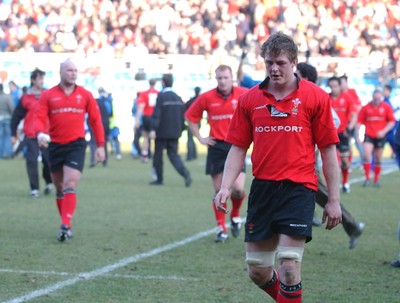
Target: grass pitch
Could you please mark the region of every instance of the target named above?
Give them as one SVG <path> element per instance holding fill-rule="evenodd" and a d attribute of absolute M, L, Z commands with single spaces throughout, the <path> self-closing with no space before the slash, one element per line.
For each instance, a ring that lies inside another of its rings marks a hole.
<path fill-rule="evenodd" d="M 183 179 L 174 171 L 165 155 L 165 186 L 154 187 L 147 185 L 151 180 L 150 163 L 145 164 L 126 155 L 120 162 L 111 157 L 108 167 L 85 168 L 82 180 L 78 188 L 78 206 L 73 222 L 74 238 L 66 243 L 60 243 L 55 239 L 60 223 L 53 195 L 30 199 L 24 160 L 20 157 L 13 160 L 0 161 L 0 302 L 67 303 L 75 302 L 195 303 L 253 303 L 273 301 L 251 283 L 247 275 L 244 260 L 243 233 L 236 239 L 230 237 L 226 243 L 218 244 L 213 243 L 215 225 L 211 205 L 212 192 L 210 178 L 204 175 L 204 155 L 195 161 L 187 163 L 194 181 L 190 188 L 185 188 Z M 389 262 L 396 257 L 398 252 L 397 229 L 399 218 L 400 173 L 395 171 L 381 177 L 382 188 L 362 188 L 360 183 L 354 183 L 350 194 L 342 196 L 342 201 L 357 219 L 366 223 L 366 228 L 355 250 L 348 250 L 348 239 L 341 226 L 328 232 L 322 227 L 315 228 L 313 241 L 307 244 L 303 261 L 303 303 L 399 302 L 399 269 L 389 267 Z M 359 178 L 362 174 L 361 170 L 354 168 L 351 177 Z M 247 192 L 251 181 L 250 166 L 248 168 Z M 322 214 L 321 209 L 317 206 L 317 213 Z M 241 215 L 245 215 L 246 204 Z"/>

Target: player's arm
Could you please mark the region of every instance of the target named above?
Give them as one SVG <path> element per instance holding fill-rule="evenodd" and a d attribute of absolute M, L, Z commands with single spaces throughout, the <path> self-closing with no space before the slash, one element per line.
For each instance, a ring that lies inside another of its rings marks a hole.
<path fill-rule="evenodd" d="M 331 144 L 327 146 L 320 149 L 322 161 L 322 168 L 323 172 L 326 182 L 328 190 L 328 201 L 324 209 L 322 220 L 324 224 L 327 219 L 326 229 L 331 229 L 333 228 L 342 221 L 342 216 L 340 204 L 340 192 L 339 188 L 340 180 L 340 176 L 339 167 L 336 154 L 336 146 Z"/>
<path fill-rule="evenodd" d="M 230 190 L 232 186 L 242 170 L 246 155 L 247 149 L 234 145 L 232 145 L 225 162 L 224 170 L 220 189 L 215 198 L 214 197 L 214 202 L 218 210 L 227 213 L 226 202 L 230 194 Z"/>
<path fill-rule="evenodd" d="M 393 121 L 389 121 L 383 129 L 377 132 L 377 137 L 380 138 L 384 138 L 389 131 L 395 126 L 395 122 Z"/>
<path fill-rule="evenodd" d="M 137 102 L 137 107 L 135 119 L 135 128 L 138 129 L 140 127 L 142 115 L 143 115 L 145 104 L 141 102 L 139 102 L 138 104 Z"/>
<path fill-rule="evenodd" d="M 11 132 L 11 140 L 12 144 L 15 144 L 18 139 L 17 129 L 20 122 L 25 116 L 27 112 L 22 103 L 22 99 L 21 98 L 13 112 L 10 124 Z"/>

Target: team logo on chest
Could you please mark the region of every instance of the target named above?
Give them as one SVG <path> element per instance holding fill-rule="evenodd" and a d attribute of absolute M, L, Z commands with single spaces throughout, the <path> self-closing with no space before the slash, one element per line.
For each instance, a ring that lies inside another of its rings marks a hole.
<path fill-rule="evenodd" d="M 238 104 L 238 100 L 237 99 L 233 99 L 231 102 L 232 108 L 235 109 L 236 109 Z"/>
<path fill-rule="evenodd" d="M 298 112 L 298 108 L 301 103 L 301 101 L 297 98 L 292 101 L 293 103 L 292 114 L 297 114 Z"/>
<path fill-rule="evenodd" d="M 82 99 L 82 97 L 79 93 L 76 97 L 76 100 L 77 104 L 80 104 Z"/>

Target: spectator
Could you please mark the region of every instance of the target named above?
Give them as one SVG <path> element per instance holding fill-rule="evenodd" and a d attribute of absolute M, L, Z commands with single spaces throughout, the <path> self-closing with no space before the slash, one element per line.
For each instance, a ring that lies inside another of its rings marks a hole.
<path fill-rule="evenodd" d="M 187 155 L 186 159 L 187 161 L 191 161 L 197 159 L 197 151 L 195 143 L 193 138 L 193 134 L 189 127 L 187 130 Z M 194 96 L 189 99 L 185 104 L 185 111 L 187 111 L 200 94 L 201 90 L 202 89 L 198 86 L 194 88 Z M 199 128 L 200 126 L 200 122 L 199 122 Z"/>
<path fill-rule="evenodd" d="M 106 166 L 108 161 L 108 148 L 107 148 L 110 131 L 110 119 L 113 115 L 112 106 L 112 99 L 111 94 L 107 93 L 103 87 L 98 88 L 99 97 L 96 100 L 98 106 L 100 111 L 104 133 L 105 160 L 102 162 L 103 166 Z M 89 127 L 91 138 L 89 142 L 90 152 L 90 167 L 94 167 L 96 164 L 96 159 L 95 154 L 97 146 L 94 133 L 89 121 L 88 119 L 87 123 Z"/>
<path fill-rule="evenodd" d="M 10 123 L 12 114 L 14 110 L 14 105 L 13 100 L 11 95 L 5 93 L 3 84 L 0 83 L 0 158 L 11 158 L 13 153 L 12 149 L 11 140 Z"/>

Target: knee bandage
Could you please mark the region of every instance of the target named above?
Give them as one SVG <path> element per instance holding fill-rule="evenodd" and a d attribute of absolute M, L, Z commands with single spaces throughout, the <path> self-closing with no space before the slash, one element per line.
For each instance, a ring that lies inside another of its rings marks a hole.
<path fill-rule="evenodd" d="M 274 265 L 275 261 L 275 259 L 276 251 L 266 251 L 262 252 L 246 252 L 246 262 L 249 266 L 262 267 L 269 267 Z"/>
<path fill-rule="evenodd" d="M 301 263 L 303 255 L 304 249 L 305 248 L 298 247 L 294 247 L 278 246 L 278 259 L 288 259 Z"/>

